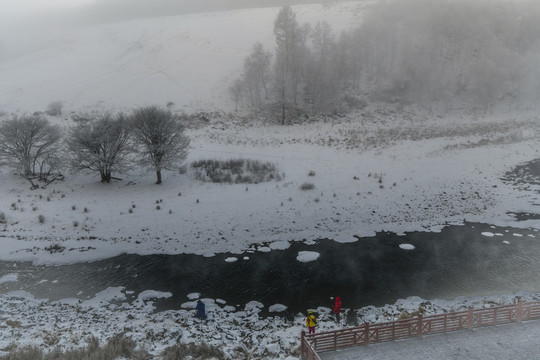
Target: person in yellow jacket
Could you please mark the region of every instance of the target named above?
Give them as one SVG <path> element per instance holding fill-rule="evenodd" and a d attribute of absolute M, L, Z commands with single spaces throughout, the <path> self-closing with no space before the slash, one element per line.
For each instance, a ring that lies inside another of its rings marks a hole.
<path fill-rule="evenodd" d="M 307 326 L 309 330 L 309 334 L 315 333 L 315 328 L 317 325 L 317 320 L 316 318 L 313 314 L 311 310 L 308 311 L 308 316 L 306 319 L 306 328 Z"/>

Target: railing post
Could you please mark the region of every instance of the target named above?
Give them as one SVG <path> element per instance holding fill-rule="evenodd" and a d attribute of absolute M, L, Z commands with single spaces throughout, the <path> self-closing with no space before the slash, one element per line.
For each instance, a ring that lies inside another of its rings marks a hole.
<path fill-rule="evenodd" d="M 421 314 L 418 315 L 418 320 L 417 329 L 418 337 L 422 337 L 423 333 L 423 315 Z"/>
<path fill-rule="evenodd" d="M 301 359 L 303 360 L 307 359 L 305 357 L 306 351 L 306 347 L 305 349 L 306 343 L 305 336 L 305 332 L 303 329 L 301 332 Z"/>
<path fill-rule="evenodd" d="M 517 313 L 517 322 L 520 323 L 522 322 L 523 316 L 523 303 L 521 299 L 518 300 Z"/>
<path fill-rule="evenodd" d="M 365 323 L 364 328 L 365 326 L 365 345 L 369 345 L 370 341 L 369 340 L 369 323 Z"/>
<path fill-rule="evenodd" d="M 471 330 L 472 330 L 474 326 L 473 321 L 474 323 L 474 312 L 473 307 L 469 307 L 468 310 L 468 315 L 467 319 L 468 323 L 468 329 Z"/>

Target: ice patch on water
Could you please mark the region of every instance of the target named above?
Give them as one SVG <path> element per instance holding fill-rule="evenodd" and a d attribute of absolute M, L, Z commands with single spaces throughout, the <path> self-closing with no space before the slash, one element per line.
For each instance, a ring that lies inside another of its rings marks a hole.
<path fill-rule="evenodd" d="M 269 307 L 269 312 L 284 312 L 287 308 L 288 307 L 282 304 L 274 304 Z"/>
<path fill-rule="evenodd" d="M 272 243 L 268 246 L 273 250 L 285 250 L 289 248 L 290 246 L 289 242 L 287 241 L 277 241 Z"/>
<path fill-rule="evenodd" d="M 495 236 L 495 234 L 491 232 L 483 232 L 480 234 L 487 237 L 491 237 Z"/>
<path fill-rule="evenodd" d="M 238 258 L 234 257 L 229 257 L 225 259 L 225 262 L 232 263 L 238 261 Z"/>
<path fill-rule="evenodd" d="M 0 284 L 2 284 L 12 282 L 17 282 L 18 280 L 18 274 L 16 273 L 11 273 L 13 274 L 8 274 L 1 277 L 0 278 Z"/>
<path fill-rule="evenodd" d="M 309 262 L 317 260 L 320 256 L 320 253 L 316 252 L 308 251 L 299 251 L 298 253 L 297 260 L 301 262 Z"/>
<path fill-rule="evenodd" d="M 404 250 L 414 250 L 415 248 L 415 246 L 411 244 L 402 243 L 404 244 L 400 244 L 399 247 Z"/>

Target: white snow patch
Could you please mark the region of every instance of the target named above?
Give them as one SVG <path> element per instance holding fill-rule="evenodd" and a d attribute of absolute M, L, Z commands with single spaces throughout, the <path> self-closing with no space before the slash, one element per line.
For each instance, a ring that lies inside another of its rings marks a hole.
<path fill-rule="evenodd" d="M 172 297 L 172 293 L 168 292 L 164 292 L 151 290 L 147 290 L 142 292 L 138 295 L 138 300 L 143 301 L 145 301 L 149 299 L 153 299 L 166 298 Z"/>
<path fill-rule="evenodd" d="M 320 256 L 320 253 L 311 251 L 299 251 L 296 260 L 302 262 L 309 262 L 317 260 Z"/>
<path fill-rule="evenodd" d="M 504 240 L 503 243 L 506 244 L 510 244 L 510 242 L 506 240 Z"/>
<path fill-rule="evenodd" d="M 190 300 L 195 300 L 199 298 L 200 298 L 201 294 L 197 292 L 193 293 L 191 293 L 187 295 L 187 298 Z"/>
<path fill-rule="evenodd" d="M 17 282 L 18 280 L 18 274 L 16 273 L 11 273 L 13 274 L 8 274 L 1 277 L 0 278 L 0 284 L 2 284 L 12 282 Z"/>
<path fill-rule="evenodd" d="M 399 245 L 400 248 L 404 250 L 414 250 L 415 248 L 415 246 L 411 244 L 403 243 Z"/>
<path fill-rule="evenodd" d="M 284 312 L 288 307 L 282 304 L 274 304 L 269 307 L 269 312 Z"/>
<path fill-rule="evenodd" d="M 264 246 L 262 247 L 257 248 L 257 251 L 265 253 L 271 252 L 272 249 L 270 247 Z"/>
<path fill-rule="evenodd" d="M 513 233 L 513 236 L 516 237 L 523 237 L 523 235 L 518 233 Z"/>
<path fill-rule="evenodd" d="M 480 234 L 487 237 L 491 237 L 495 236 L 495 234 L 491 232 L 483 232 Z"/>
<path fill-rule="evenodd" d="M 285 250 L 289 248 L 290 247 L 290 243 L 287 241 L 277 241 L 272 243 L 268 246 L 273 250 Z"/>

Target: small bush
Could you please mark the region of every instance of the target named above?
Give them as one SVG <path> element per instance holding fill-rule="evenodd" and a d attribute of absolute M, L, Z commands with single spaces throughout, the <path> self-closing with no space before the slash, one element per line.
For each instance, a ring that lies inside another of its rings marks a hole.
<path fill-rule="evenodd" d="M 129 208 L 128 211 L 130 214 L 133 213 L 133 209 L 131 208 Z"/>
<path fill-rule="evenodd" d="M 79 226 L 79 222 L 75 220 L 73 222 L 73 227 L 75 227 L 75 228 Z"/>
<path fill-rule="evenodd" d="M 43 224 L 45 222 L 45 218 L 44 215 L 40 214 L 38 217 L 38 219 L 39 223 Z"/>
<path fill-rule="evenodd" d="M 309 170 L 308 176 L 312 177 L 316 175 L 315 171 L 311 170 L 310 172 Z"/>
<path fill-rule="evenodd" d="M 160 205 L 157 205 L 156 208 L 156 210 L 160 210 L 161 209 Z"/>
<path fill-rule="evenodd" d="M 269 162 L 262 162 L 255 160 L 234 159 L 226 161 L 214 160 L 201 160 L 190 163 L 195 177 L 198 181 L 218 183 L 256 183 L 265 182 L 273 180 L 280 181 L 282 176 L 276 169 L 274 164 Z"/>
<path fill-rule="evenodd" d="M 86 213 L 89 211 L 87 207 L 84 207 L 83 212 Z"/>
<path fill-rule="evenodd" d="M 312 183 L 304 182 L 306 183 L 304 183 L 300 185 L 300 189 L 304 191 L 309 190 L 313 190 L 315 187 L 316 186 Z"/>
<path fill-rule="evenodd" d="M 162 355 L 163 360 L 191 359 L 212 359 L 225 360 L 225 353 L 220 349 L 214 346 L 205 343 L 197 344 L 190 343 L 192 344 L 180 344 L 166 348 L 163 352 Z"/>
<path fill-rule="evenodd" d="M 5 215 L 3 212 L 0 212 L 0 224 L 6 224 L 7 222 Z"/>
<path fill-rule="evenodd" d="M 76 210 L 76 206 L 75 205 L 71 205 L 73 206 L 71 207 L 73 211 Z"/>
<path fill-rule="evenodd" d="M 53 116 L 60 116 L 62 113 L 63 106 L 62 102 L 58 101 L 54 101 L 56 102 L 51 102 L 47 107 L 46 111 L 44 112 L 48 115 Z"/>

